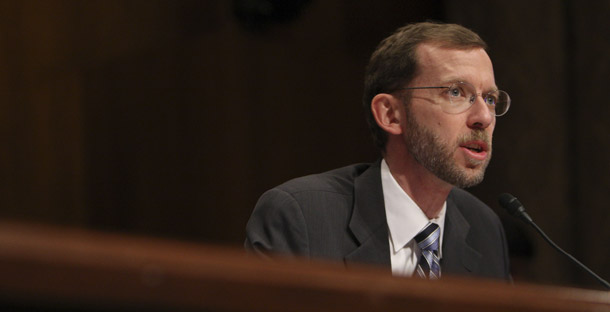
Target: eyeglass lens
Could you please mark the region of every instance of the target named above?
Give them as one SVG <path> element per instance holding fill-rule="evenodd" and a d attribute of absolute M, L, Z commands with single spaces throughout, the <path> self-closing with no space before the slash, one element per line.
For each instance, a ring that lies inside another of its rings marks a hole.
<path fill-rule="evenodd" d="M 448 87 L 447 94 L 450 101 L 450 105 L 445 107 L 446 112 L 451 113 L 460 113 L 467 110 L 476 100 L 478 95 L 476 92 L 476 88 L 470 84 L 465 82 L 457 82 Z M 501 90 L 498 90 L 487 93 L 481 95 L 491 112 L 498 116 L 504 115 L 507 112 L 510 105 L 510 98 L 507 93 Z"/>

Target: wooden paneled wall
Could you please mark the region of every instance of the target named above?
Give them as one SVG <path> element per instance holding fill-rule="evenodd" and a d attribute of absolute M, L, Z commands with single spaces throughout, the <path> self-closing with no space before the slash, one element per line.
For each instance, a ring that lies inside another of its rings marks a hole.
<path fill-rule="evenodd" d="M 378 156 L 367 131 L 360 106 L 363 69 L 377 42 L 405 23 L 430 19 L 461 23 L 479 32 L 489 44 L 498 84 L 513 96 L 511 112 L 497 121 L 493 159 L 484 183 L 471 191 L 499 212 L 514 243 L 516 280 L 588 286 L 596 285 L 542 242 L 532 230 L 515 222 L 499 209 L 495 198 L 505 190 L 519 197 L 533 216 L 552 238 L 608 279 L 610 252 L 606 190 L 610 183 L 610 110 L 607 106 L 606 85 L 610 76 L 609 0 L 581 4 L 576 1 L 340 1 L 301 1 L 292 19 L 272 20 L 250 29 L 235 16 L 235 5 L 244 1 L 124 1 L 119 0 L 0 1 L 0 124 L 4 146 L 0 149 L 1 217 L 240 246 L 245 224 L 258 196 L 265 190 L 288 179 L 352 163 L 374 161 Z"/>

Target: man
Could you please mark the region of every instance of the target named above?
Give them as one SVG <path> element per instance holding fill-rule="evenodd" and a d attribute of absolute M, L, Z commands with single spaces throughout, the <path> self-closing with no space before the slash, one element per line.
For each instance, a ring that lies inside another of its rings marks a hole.
<path fill-rule="evenodd" d="M 509 280 L 507 249 L 503 230 L 498 218 L 486 205 L 462 189 L 480 183 L 491 157 L 493 132 L 497 117 L 507 112 L 510 102 L 508 94 L 497 89 L 491 61 L 485 51 L 486 45 L 479 36 L 464 27 L 452 24 L 419 23 L 404 26 L 380 43 L 370 60 L 366 73 L 364 103 L 375 141 L 382 151 L 383 159 L 373 164 L 358 164 L 320 174 L 294 179 L 266 192 L 259 200 L 247 225 L 246 248 L 263 254 L 280 253 L 342 261 L 348 265 L 354 262 L 384 265 L 397 275 L 437 278 L 442 274 L 465 275 Z"/>

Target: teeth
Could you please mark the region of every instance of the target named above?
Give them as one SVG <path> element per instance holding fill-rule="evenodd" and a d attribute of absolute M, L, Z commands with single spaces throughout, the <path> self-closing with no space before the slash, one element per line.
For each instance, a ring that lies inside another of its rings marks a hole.
<path fill-rule="evenodd" d="M 481 152 L 482 150 L 482 149 L 479 145 L 475 144 L 470 144 L 468 145 L 464 145 L 464 147 L 477 152 Z"/>

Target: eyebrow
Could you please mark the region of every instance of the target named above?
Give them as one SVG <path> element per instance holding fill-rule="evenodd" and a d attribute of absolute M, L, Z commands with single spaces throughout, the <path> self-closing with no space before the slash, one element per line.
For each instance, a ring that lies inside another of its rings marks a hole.
<path fill-rule="evenodd" d="M 471 82 L 466 79 L 458 78 L 457 77 L 455 78 L 448 79 L 440 83 L 444 86 L 446 85 L 448 86 L 449 84 L 459 82 L 464 82 L 470 84 L 474 86 Z M 482 91 L 482 93 L 486 93 L 493 92 L 500 90 L 498 86 L 494 84 L 492 87 Z"/>

